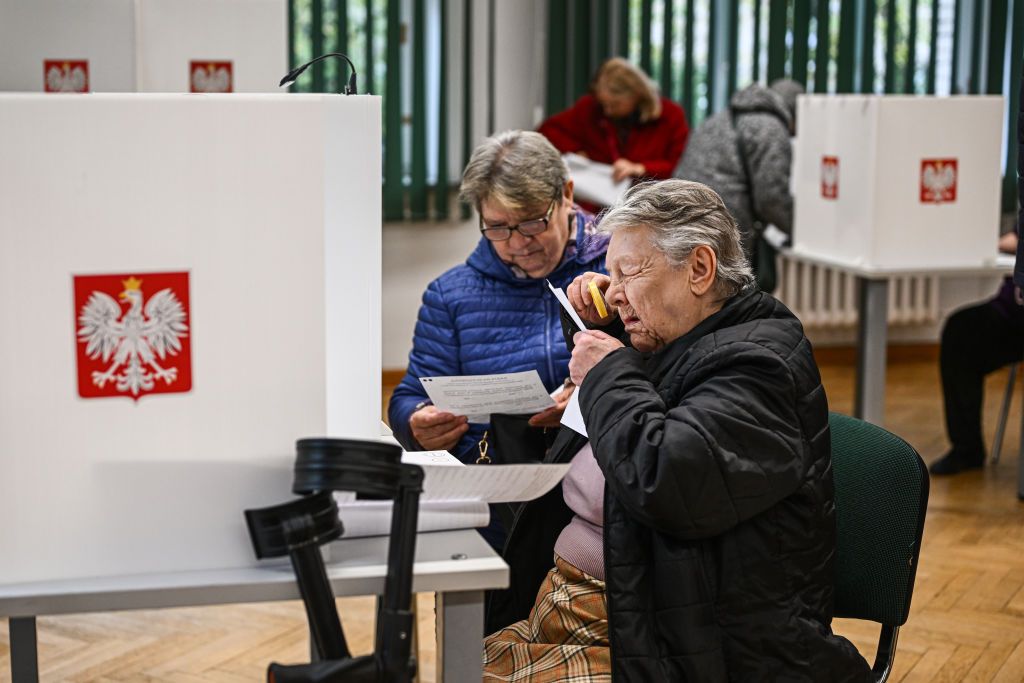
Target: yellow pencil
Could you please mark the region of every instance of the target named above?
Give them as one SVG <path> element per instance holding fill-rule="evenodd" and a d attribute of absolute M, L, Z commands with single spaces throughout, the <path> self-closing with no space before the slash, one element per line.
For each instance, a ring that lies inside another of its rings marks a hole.
<path fill-rule="evenodd" d="M 607 317 L 608 313 L 605 304 L 602 293 L 598 288 L 594 280 L 591 280 L 588 285 L 589 290 L 595 306 L 599 315 L 602 319 Z"/>

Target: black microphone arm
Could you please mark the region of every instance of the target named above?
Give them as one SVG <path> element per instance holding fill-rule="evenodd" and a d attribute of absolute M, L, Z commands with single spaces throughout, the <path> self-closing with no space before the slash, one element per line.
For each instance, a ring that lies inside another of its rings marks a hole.
<path fill-rule="evenodd" d="M 298 78 L 307 68 L 316 63 L 330 57 L 337 57 L 345 60 L 350 68 L 350 76 L 347 84 L 344 89 L 343 94 L 348 95 L 357 94 L 357 76 L 355 67 L 349 57 L 341 53 L 334 52 L 319 56 L 292 70 L 282 78 L 279 84 L 280 87 L 287 87 L 294 83 Z"/>

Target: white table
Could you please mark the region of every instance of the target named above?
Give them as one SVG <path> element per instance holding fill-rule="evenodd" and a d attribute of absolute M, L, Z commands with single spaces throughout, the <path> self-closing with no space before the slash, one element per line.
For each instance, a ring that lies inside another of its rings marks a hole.
<path fill-rule="evenodd" d="M 795 249 L 786 250 L 787 258 L 824 266 L 851 273 L 858 278 L 858 322 L 856 384 L 854 416 L 880 426 L 884 423 L 886 367 L 888 300 L 889 278 L 911 276 L 967 277 L 1002 276 L 1013 272 L 1014 257 L 1001 255 L 993 258 L 992 262 L 969 267 L 917 268 L 877 268 L 817 254 L 811 254 Z M 1018 475 L 1018 495 L 1024 499 L 1024 429 L 1022 429 L 1021 452 Z"/>
<path fill-rule="evenodd" d="M 38 680 L 35 616 L 75 613 L 289 600 L 300 598 L 293 571 L 286 559 L 259 567 L 0 585 L 0 617 L 9 617 L 12 683 L 30 683 Z M 412 592 L 437 592 L 437 657 L 445 681 L 480 681 L 485 590 L 508 587 L 508 566 L 473 529 L 418 534 Z M 386 573 L 387 537 L 340 540 L 330 545 L 329 578 L 336 596 L 381 594 Z M 476 641 L 481 647 L 469 646 Z"/>

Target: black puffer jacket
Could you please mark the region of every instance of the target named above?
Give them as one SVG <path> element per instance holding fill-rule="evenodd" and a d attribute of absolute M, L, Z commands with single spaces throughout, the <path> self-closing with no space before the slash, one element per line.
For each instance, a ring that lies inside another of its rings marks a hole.
<path fill-rule="evenodd" d="M 612 353 L 591 371 L 580 389 L 581 406 L 597 461 L 606 477 L 604 539 L 613 672 L 616 681 L 867 681 L 868 665 L 849 642 L 830 633 L 835 527 L 826 398 L 810 348 L 799 321 L 771 295 L 748 291 L 731 299 L 723 309 L 654 355 L 646 357 L 629 347 Z M 504 553 L 512 568 L 512 588 L 492 597 L 489 613 L 490 630 L 527 616 L 543 575 L 551 566 L 553 542 L 571 516 L 558 489 L 520 510 Z M 563 429 L 548 456 L 551 461 L 569 461 L 585 441 Z"/>

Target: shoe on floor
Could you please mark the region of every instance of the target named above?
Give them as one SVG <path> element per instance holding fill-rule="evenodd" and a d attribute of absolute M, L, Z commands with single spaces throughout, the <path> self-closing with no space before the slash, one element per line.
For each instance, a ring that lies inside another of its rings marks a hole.
<path fill-rule="evenodd" d="M 931 464 L 929 469 L 932 474 L 937 475 L 951 475 L 960 473 L 968 470 L 981 469 L 984 464 L 983 458 L 966 456 L 956 451 L 951 451 L 943 457 Z"/>

